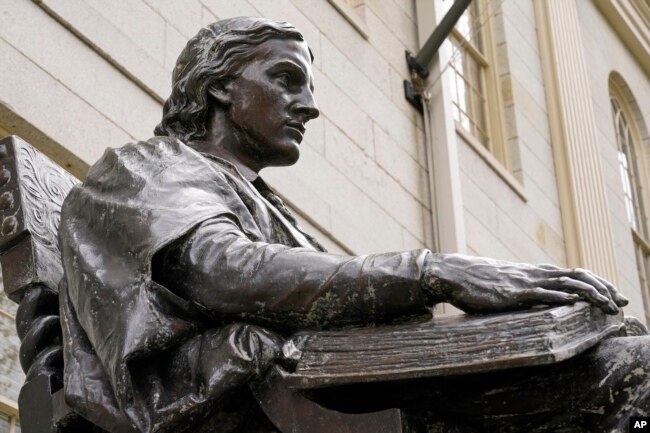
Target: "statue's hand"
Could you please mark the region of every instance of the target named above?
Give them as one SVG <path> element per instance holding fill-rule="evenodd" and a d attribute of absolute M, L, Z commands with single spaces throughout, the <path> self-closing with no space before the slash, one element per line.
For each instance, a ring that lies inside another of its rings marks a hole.
<path fill-rule="evenodd" d="M 430 254 L 426 259 L 423 280 L 423 286 L 431 303 L 448 302 L 466 312 L 496 312 L 523 309 L 536 305 L 553 305 L 570 304 L 583 300 L 599 307 L 608 314 L 617 314 L 628 302 L 611 283 L 587 270 L 581 269 L 565 269 L 550 265 L 533 265 L 501 261 L 479 257 L 474 257 L 455 254 Z"/>

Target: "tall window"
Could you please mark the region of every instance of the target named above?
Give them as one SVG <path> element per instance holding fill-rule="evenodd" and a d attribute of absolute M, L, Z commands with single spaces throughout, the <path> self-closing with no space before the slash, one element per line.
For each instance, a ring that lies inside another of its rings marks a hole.
<path fill-rule="evenodd" d="M 625 209 L 634 240 L 637 266 L 641 287 L 644 295 L 646 318 L 650 323 L 650 236 L 646 203 L 648 193 L 645 189 L 650 187 L 644 160 L 644 154 L 641 144 L 641 137 L 638 127 L 634 122 L 633 112 L 623 98 L 623 94 L 616 84 L 612 83 L 610 94 L 612 110 L 617 141 L 617 152 L 619 171 L 623 188 Z"/>
<path fill-rule="evenodd" d="M 453 48 L 450 66 L 453 72 L 452 97 L 454 116 L 460 127 L 470 134 L 500 161 L 507 165 L 500 115 L 500 99 L 499 85 L 495 70 L 495 57 L 492 39 L 490 18 L 494 11 L 488 9 L 488 0 L 473 0 L 459 20 L 450 37 Z M 450 6 L 452 1 L 447 2 Z"/>
<path fill-rule="evenodd" d="M 648 237 L 647 220 L 644 210 L 643 187 L 636 148 L 635 138 L 631 130 L 627 117 L 616 98 L 612 96 L 611 101 L 617 137 L 619 169 L 624 192 L 624 199 L 628 220 L 633 230 L 643 237 Z"/>

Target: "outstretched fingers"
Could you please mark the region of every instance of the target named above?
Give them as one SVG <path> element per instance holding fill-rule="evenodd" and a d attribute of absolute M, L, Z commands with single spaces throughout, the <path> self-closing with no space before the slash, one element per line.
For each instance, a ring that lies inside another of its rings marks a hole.
<path fill-rule="evenodd" d="M 547 271 L 549 277 L 553 277 L 558 278 L 563 277 L 567 277 L 584 282 L 593 286 L 602 295 L 609 298 L 612 303 L 612 310 L 625 306 L 629 303 L 628 299 L 620 293 L 616 287 L 612 283 L 588 270 L 579 268 L 571 269 L 560 268 L 553 265 L 548 265 L 538 265 L 539 268 Z"/>
<path fill-rule="evenodd" d="M 629 304 L 629 299 L 622 295 L 614 285 L 608 281 L 598 275 L 592 274 L 595 278 L 599 280 L 608 290 L 613 300 L 618 307 L 623 307 Z"/>
<path fill-rule="evenodd" d="M 541 287 L 551 289 L 563 292 L 575 294 L 580 298 L 597 306 L 607 313 L 612 314 L 617 314 L 619 309 L 609 296 L 609 291 L 604 294 L 600 293 L 599 287 L 580 280 L 565 276 L 553 278 L 546 281 Z M 598 284 L 602 285 L 600 282 Z"/>
<path fill-rule="evenodd" d="M 614 294 L 610 288 L 605 285 L 596 275 L 589 271 L 581 268 L 575 268 L 569 277 L 589 284 L 598 290 L 600 294 L 609 299 L 611 305 L 610 306 L 612 310 L 618 310 L 618 306 L 615 301 Z M 615 292 L 617 291 L 610 285 Z"/>

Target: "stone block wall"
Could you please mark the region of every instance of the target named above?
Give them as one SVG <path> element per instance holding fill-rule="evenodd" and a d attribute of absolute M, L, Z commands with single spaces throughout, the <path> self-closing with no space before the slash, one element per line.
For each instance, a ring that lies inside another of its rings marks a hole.
<path fill-rule="evenodd" d="M 233 16 L 252 15 L 286 20 L 300 28 L 314 53 L 315 95 L 323 115 L 309 124 L 299 164 L 289 169 L 268 169 L 262 174 L 286 200 L 337 252 L 364 253 L 417 248 L 427 245 L 428 198 L 426 194 L 422 126 L 418 113 L 403 100 L 402 81 L 407 75 L 403 51 L 417 49 L 414 7 L 409 0 L 370 0 L 357 7 L 339 11 L 328 0 L 271 0 L 230 1 L 220 0 L 156 1 L 152 0 L 28 1 L 4 2 L 0 50 L 8 66 L 2 70 L 0 124 L 23 136 L 80 177 L 108 146 L 116 147 L 130 141 L 149 138 L 160 118 L 162 102 L 169 94 L 172 68 L 187 39 L 206 23 Z M 347 20 L 351 16 L 363 25 L 366 38 Z"/>

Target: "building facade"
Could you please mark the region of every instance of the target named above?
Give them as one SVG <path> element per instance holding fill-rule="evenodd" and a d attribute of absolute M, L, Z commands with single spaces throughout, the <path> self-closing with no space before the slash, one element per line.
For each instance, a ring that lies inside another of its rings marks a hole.
<path fill-rule="evenodd" d="M 170 88 L 171 70 L 185 42 L 207 23 L 234 16 L 253 15 L 289 21 L 302 31 L 314 54 L 315 95 L 322 115 L 309 124 L 299 163 L 290 168 L 268 169 L 261 173 L 291 207 L 305 227 L 324 242 L 331 252 L 357 254 L 421 248 L 494 257 L 507 260 L 590 268 L 614 282 L 632 300 L 626 312 L 650 323 L 650 42 L 650 6 L 643 0 L 474 0 L 429 66 L 430 75 L 424 84 L 425 112 L 423 116 L 404 99 L 403 81 L 411 79 L 404 57 L 405 50 L 416 53 L 450 6 L 453 0 L 69 0 L 8 0 L 1 3 L 0 134 L 18 134 L 80 179 L 106 148 L 150 137 Z M 13 322 L 16 307 L 3 297 L 0 302 L 0 432 L 18 432 L 15 404 L 22 379 Z"/>

